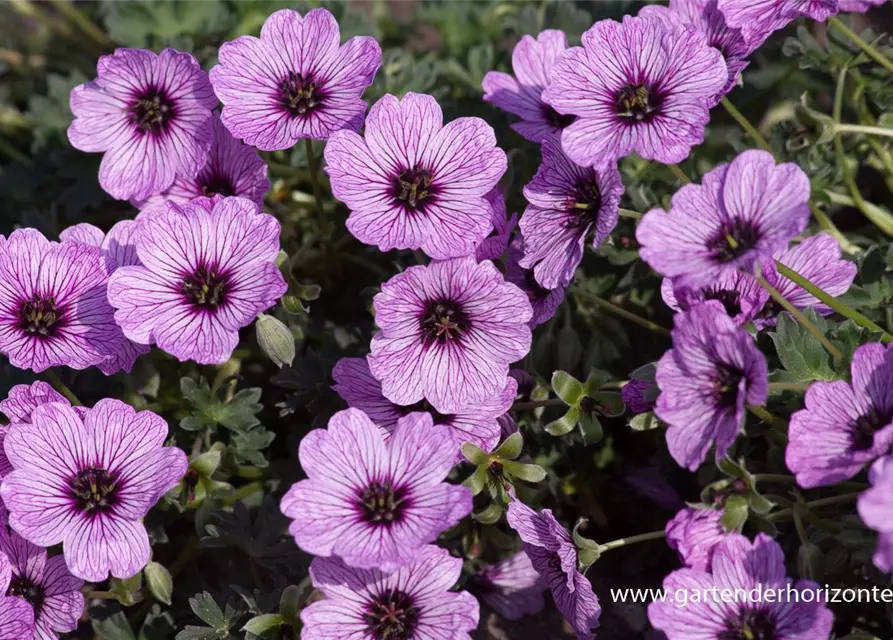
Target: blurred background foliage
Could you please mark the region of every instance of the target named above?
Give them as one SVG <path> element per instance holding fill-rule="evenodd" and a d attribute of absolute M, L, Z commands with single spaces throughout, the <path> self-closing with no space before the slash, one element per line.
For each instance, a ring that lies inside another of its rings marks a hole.
<path fill-rule="evenodd" d="M 380 283 L 414 261 L 407 252 L 384 253 L 356 242 L 343 227 L 348 212 L 325 191 L 325 225 L 318 226 L 303 144 L 291 150 L 263 154 L 271 170 L 267 209 L 280 219 L 292 279 L 287 304 L 270 312 L 289 326 L 297 341 L 297 358 L 280 370 L 261 353 L 252 328 L 246 329 L 234 358 L 221 368 L 183 365 L 157 350 L 140 360 L 132 373 L 106 378 L 95 371 L 67 372 L 67 381 L 88 404 L 110 395 L 165 415 L 182 447 L 205 454 L 179 495 L 170 496 L 149 522 L 157 560 L 175 576 L 172 606 L 145 599 L 140 584 L 119 584 L 120 599 L 97 604 L 77 637 L 115 640 L 177 638 L 239 638 L 249 617 L 279 611 L 280 597 L 307 601 L 307 560 L 285 536 L 277 498 L 301 473 L 294 454 L 299 438 L 344 405 L 329 387 L 331 366 L 343 355 L 364 355 L 374 326 L 370 302 Z M 53 238 L 70 223 L 89 222 L 104 228 L 137 213 L 127 202 L 109 200 L 96 182 L 100 156 L 73 151 L 66 138 L 69 90 L 94 76 L 98 57 L 119 47 L 174 48 L 192 52 L 208 70 L 222 42 L 258 32 L 266 17 L 278 8 L 327 7 L 339 18 L 343 37 L 374 35 L 383 47 L 384 63 L 366 97 L 370 104 L 386 93 L 422 92 L 437 96 L 447 119 L 477 115 L 493 125 L 510 161 L 503 181 L 510 212 L 524 210 L 522 188 L 540 163 L 538 149 L 508 128 L 514 118 L 481 101 L 481 79 L 491 69 L 511 71 L 511 52 L 521 35 L 562 28 L 573 45 L 594 21 L 637 12 L 644 2 L 494 1 L 301 2 L 265 0 L 49 1 L 10 0 L 0 4 L 0 233 L 31 225 Z M 884 224 L 893 220 L 887 207 L 893 188 L 893 149 L 888 138 L 846 137 L 839 151 L 830 143 L 835 93 L 841 68 L 849 69 L 841 100 L 844 122 L 893 125 L 893 88 L 888 75 L 818 23 L 797 24 L 776 35 L 756 53 L 731 101 L 768 136 L 778 156 L 798 162 L 812 178 L 814 200 L 856 244 L 873 249 L 859 253 L 860 275 L 848 301 L 890 329 L 893 322 L 893 265 L 887 237 L 866 215 Z M 586 448 L 575 433 L 558 440 L 542 431 L 542 424 L 561 415 L 559 408 L 549 408 L 525 429 L 526 449 L 550 473 L 531 499 L 552 508 L 566 524 L 584 516 L 592 522 L 586 534 L 602 541 L 662 527 L 684 500 L 695 501 L 716 470 L 705 466 L 699 477 L 679 469 L 667 456 L 662 429 L 631 430 L 622 416 L 603 419 L 604 440 Z M 585 293 L 593 293 L 668 327 L 673 322 L 670 310 L 660 301 L 659 278 L 637 259 L 633 221 L 622 218 L 611 243 L 585 256 L 574 291 L 552 321 L 536 330 L 534 347 L 523 365 L 543 387 L 557 368 L 583 379 L 594 366 L 623 381 L 634 368 L 657 359 L 669 345 L 665 337 L 601 312 Z M 655 587 L 678 562 L 673 552 L 656 543 L 611 553 L 588 574 L 604 606 L 601 639 L 647 636 L 644 605 L 610 603 L 609 587 Z M 621 164 L 627 193 L 621 206 L 638 211 L 665 204 L 680 183 L 666 167 L 630 157 Z M 693 179 L 754 144 L 730 115 L 717 107 L 705 141 L 682 166 Z M 561 635 L 554 612 L 514 625 L 483 615 L 479 638 L 541 638 Z M 470 521 L 454 540 L 458 551 L 496 558 L 512 540 L 497 526 Z M 835 610 L 841 635 L 848 633 L 857 617 L 884 638 L 893 634 L 882 604 Z M 890 5 L 854 18 L 854 28 L 888 54 L 893 53 L 884 34 L 893 23 Z M 827 574 L 855 580 L 855 542 L 841 543 Z M 0 391 L 30 378 L 3 363 Z M 855 208 L 852 188 L 876 209 Z M 761 459 L 771 460 L 778 450 L 758 452 Z"/>

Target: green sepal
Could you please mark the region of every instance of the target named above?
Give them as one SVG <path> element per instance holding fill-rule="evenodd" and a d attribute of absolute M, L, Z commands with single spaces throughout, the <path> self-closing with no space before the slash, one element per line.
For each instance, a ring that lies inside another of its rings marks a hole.
<path fill-rule="evenodd" d="M 570 407 L 562 417 L 545 425 L 544 429 L 550 434 L 554 436 L 561 436 L 566 434 L 573 430 L 579 421 L 580 415 L 580 410 L 576 407 Z"/>
<path fill-rule="evenodd" d="M 575 378 L 566 372 L 559 370 L 554 372 L 551 381 L 551 385 L 553 390 L 560 399 L 567 405 L 572 407 L 576 405 L 585 393 L 583 385 Z"/>

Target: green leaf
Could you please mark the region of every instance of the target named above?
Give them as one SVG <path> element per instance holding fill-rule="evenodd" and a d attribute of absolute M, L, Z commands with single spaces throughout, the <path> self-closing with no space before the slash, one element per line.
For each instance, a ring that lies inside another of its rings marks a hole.
<path fill-rule="evenodd" d="M 223 450 L 225 450 L 225 445 L 219 442 L 214 444 L 210 450 L 198 456 L 190 463 L 190 467 L 203 476 L 211 476 L 217 469 L 220 463 Z"/>
<path fill-rule="evenodd" d="M 572 370 L 576 367 L 580 360 L 582 352 L 582 345 L 579 337 L 573 327 L 568 326 L 562 328 L 558 333 L 556 337 L 557 341 L 557 366 L 563 370 Z"/>
<path fill-rule="evenodd" d="M 581 412 L 578 418 L 585 447 L 596 443 L 602 440 L 604 433 L 600 422 L 594 414 L 587 414 Z"/>
<path fill-rule="evenodd" d="M 523 447 L 523 436 L 518 432 L 516 432 L 503 441 L 493 453 L 493 455 L 503 460 L 515 460 L 520 454 Z"/>
<path fill-rule="evenodd" d="M 256 333 L 258 344 L 265 355 L 280 368 L 285 364 L 291 365 L 296 355 L 295 341 L 291 330 L 283 323 L 273 316 L 261 313 L 255 324 Z"/>
<path fill-rule="evenodd" d="M 645 431 L 661 427 L 662 423 L 657 418 L 653 412 L 647 412 L 634 416 L 629 422 L 629 427 L 636 431 Z"/>
<path fill-rule="evenodd" d="M 128 621 L 126 616 L 119 611 L 102 620 L 93 620 L 92 625 L 94 632 L 99 640 L 135 640 L 135 636 Z"/>
<path fill-rule="evenodd" d="M 212 628 L 223 631 L 228 630 L 231 626 L 230 622 L 219 607 L 211 594 L 206 591 L 189 598 L 189 603 L 192 610 L 195 615 Z"/>
<path fill-rule="evenodd" d="M 748 520 L 749 508 L 747 497 L 740 495 L 734 495 L 727 498 L 724 508 L 724 512 L 721 518 L 721 524 L 727 532 L 740 532 L 744 524 Z"/>
<path fill-rule="evenodd" d="M 582 384 L 572 376 L 564 371 L 558 370 L 553 373 L 551 381 L 551 386 L 558 397 L 569 406 L 575 406 L 584 394 L 584 389 Z"/>
<path fill-rule="evenodd" d="M 507 461 L 503 463 L 504 471 L 516 479 L 532 483 L 538 483 L 545 479 L 546 475 L 545 469 L 538 465 L 532 464 L 524 464 L 513 461 Z"/>
<path fill-rule="evenodd" d="M 471 463 L 477 465 L 486 465 L 489 460 L 489 456 L 475 444 L 470 442 L 466 442 L 461 445 L 460 449 L 464 457 Z"/>
<path fill-rule="evenodd" d="M 550 434 L 554 436 L 561 436 L 566 434 L 573 430 L 577 424 L 580 416 L 580 412 L 578 408 L 574 407 L 570 407 L 562 417 L 545 425 L 544 429 Z"/>
<path fill-rule="evenodd" d="M 817 380 L 833 380 L 838 378 L 829 364 L 829 355 L 817 338 L 810 333 L 808 329 L 799 325 L 796 320 L 786 313 L 781 313 L 778 317 L 776 331 L 769 334 L 774 343 L 780 360 L 785 369 L 799 382 L 807 382 Z M 824 333 L 827 329 L 827 322 L 810 308 L 805 311 L 805 316 Z"/>
<path fill-rule="evenodd" d="M 263 637 L 271 637 L 279 628 L 283 622 L 281 614 L 265 614 L 254 617 L 247 622 L 241 630 Z"/>
<path fill-rule="evenodd" d="M 224 402 L 216 392 L 212 392 L 207 381 L 203 377 L 197 382 L 187 376 L 181 379 L 181 392 L 193 407 L 192 415 L 182 420 L 179 426 L 190 431 L 215 428 L 218 424 L 237 432 L 246 432 L 261 423 L 255 414 L 262 410 L 263 405 L 259 403 L 262 391 L 258 388 L 243 389 L 237 392 L 229 402 Z"/>
<path fill-rule="evenodd" d="M 171 600 L 173 588 L 172 577 L 168 569 L 159 563 L 153 561 L 148 563 L 144 569 L 144 573 L 147 585 L 153 596 L 159 601 L 171 606 Z"/>
<path fill-rule="evenodd" d="M 474 520 L 483 524 L 494 524 L 498 522 L 503 512 L 503 508 L 500 504 L 493 502 L 486 508 L 483 511 L 471 513 Z"/>
<path fill-rule="evenodd" d="M 284 589 L 280 598 L 279 610 L 283 621 L 297 629 L 299 622 L 298 618 L 301 590 L 297 585 L 290 585 Z"/>
<path fill-rule="evenodd" d="M 144 48 L 150 45 L 160 45 L 173 44 L 188 35 L 213 33 L 221 29 L 228 23 L 229 11 L 226 5 L 219 0 L 207 0 L 200 2 L 192 2 L 185 0 L 160 0 L 152 3 L 134 2 L 113 2 L 105 4 L 105 25 L 109 35 L 118 45 L 140 48 Z"/>

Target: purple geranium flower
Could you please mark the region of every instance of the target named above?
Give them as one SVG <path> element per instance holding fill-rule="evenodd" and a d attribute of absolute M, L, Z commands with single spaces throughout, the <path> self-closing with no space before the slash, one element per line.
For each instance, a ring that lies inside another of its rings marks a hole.
<path fill-rule="evenodd" d="M 518 620 L 526 616 L 538 614 L 544 607 L 543 591 L 549 588 L 534 567 L 528 555 L 521 551 L 497 563 L 488 566 L 472 578 L 473 588 L 483 602 L 501 616 L 509 620 Z"/>
<path fill-rule="evenodd" d="M 718 0 L 718 8 L 725 16 L 727 24 L 731 27 L 740 29 L 752 50 L 758 47 L 774 32 L 786 26 L 793 21 L 804 16 L 817 21 L 823 21 L 839 12 L 838 0 Z"/>
<path fill-rule="evenodd" d="M 29 385 L 23 384 L 15 385 L 9 390 L 7 398 L 0 402 L 0 411 L 6 415 L 11 423 L 30 423 L 32 413 L 37 406 L 52 402 L 59 402 L 65 404 L 70 404 L 68 400 L 48 383 L 41 381 L 35 381 Z M 2 447 L 0 447 L 0 456 L 2 456 Z"/>
<path fill-rule="evenodd" d="M 389 93 L 373 105 L 366 120 L 365 138 L 348 129 L 334 134 L 325 148 L 325 157 L 334 195 L 352 210 L 347 222 L 347 229 L 362 242 L 377 246 L 383 251 L 394 249 L 421 249 L 434 259 L 442 259 L 473 254 L 476 247 L 492 230 L 491 205 L 486 196 L 507 169 L 506 154 L 497 147 L 493 129 L 480 118 L 461 118 L 444 125 L 441 108 L 432 96 L 408 92 L 401 101 Z"/>
<path fill-rule="evenodd" d="M 876 6 L 880 6 L 889 0 L 839 0 L 839 12 L 858 12 L 863 13 Z"/>
<path fill-rule="evenodd" d="M 309 553 L 323 557 L 338 556 L 351 566 L 391 570 L 411 562 L 425 546 L 471 511 L 471 493 L 464 487 L 442 482 L 455 462 L 455 445 L 443 427 L 436 427 L 428 414 L 417 414 L 401 419 L 387 442 L 378 427 L 360 410 L 348 409 L 334 414 L 327 428 L 312 431 L 300 442 L 299 459 L 308 478 L 293 485 L 282 499 L 281 511 L 292 520 L 289 530 L 299 547 Z M 340 471 L 331 474 L 332 467 Z"/>
<path fill-rule="evenodd" d="M 718 0 L 670 0 L 669 6 L 649 5 L 640 10 L 639 16 L 656 18 L 663 21 L 669 29 L 682 25 L 692 25 L 705 36 L 708 44 L 721 52 L 725 60 L 728 73 L 728 81 L 714 101 L 717 101 L 736 86 L 740 74 L 748 64 L 746 58 L 752 51 L 740 29 L 729 27 L 722 12 L 718 9 Z"/>
<path fill-rule="evenodd" d="M 129 220 L 123 220 L 116 223 L 107 234 L 91 224 L 81 223 L 68 228 L 61 232 L 60 237 L 61 241 L 79 243 L 99 248 L 106 271 L 109 276 L 120 267 L 140 264 L 136 251 L 137 231 L 137 222 Z M 149 346 L 133 342 L 118 328 L 116 338 L 109 346 L 109 350 L 113 352 L 113 356 L 97 365 L 102 372 L 109 375 L 121 370 L 130 371 L 137 358 L 151 351 Z"/>
<path fill-rule="evenodd" d="M 260 37 L 244 36 L 223 44 L 219 50 L 219 64 L 209 72 L 214 90 L 224 104 L 222 122 L 234 136 L 264 151 L 287 149 L 303 138 L 326 139 L 334 132 L 346 128 L 356 130 L 360 128 L 366 107 L 362 94 L 372 82 L 381 62 L 381 49 L 373 37 L 353 37 L 341 47 L 339 26 L 333 15 L 325 9 L 313 9 L 303 17 L 294 10 L 282 9 L 269 16 L 263 26 Z"/>
<path fill-rule="evenodd" d="M 736 271 L 730 271 L 722 275 L 715 281 L 701 287 L 693 289 L 680 285 L 673 279 L 665 278 L 660 289 L 664 302 L 675 311 L 686 311 L 706 300 L 715 300 L 720 302 L 731 319 L 740 327 L 755 319 L 769 299 L 769 294 L 752 275 Z"/>
<path fill-rule="evenodd" d="M 762 405 L 767 397 L 767 367 L 765 359 L 748 333 L 737 329 L 718 301 L 708 301 L 674 317 L 673 348 L 667 351 L 657 364 L 656 379 L 660 392 L 655 409 L 657 416 L 668 424 L 667 442 L 670 453 L 679 465 L 694 471 L 704 460 L 711 446 L 715 445 L 715 457 L 717 461 L 723 458 L 737 436 L 745 420 L 746 404 Z"/>
<path fill-rule="evenodd" d="M 273 216 L 259 212 L 255 204 L 244 198 L 201 198 L 182 206 L 168 202 L 166 211 L 152 214 L 140 220 L 137 253 L 142 266 L 122 266 L 111 275 L 107 298 L 116 309 L 115 318 L 129 339 L 141 344 L 156 344 L 182 361 L 193 360 L 201 364 L 222 363 L 230 357 L 238 342 L 238 330 L 252 322 L 258 314 L 272 306 L 286 291 L 287 285 L 275 262 L 279 249 L 279 224 Z"/>
<path fill-rule="evenodd" d="M 799 485 L 806 488 L 835 484 L 855 476 L 866 464 L 888 452 L 893 442 L 893 347 L 887 348 L 877 342 L 859 346 L 853 354 L 851 368 L 852 386 L 844 381 L 814 382 L 805 393 L 805 408 L 793 414 L 790 421 L 789 442 L 786 452 L 786 465 L 796 476 Z"/>
<path fill-rule="evenodd" d="M 65 366 L 80 369 L 99 364 L 113 356 L 121 335 L 106 297 L 107 273 L 103 267 L 99 249 L 78 244 L 50 242 L 35 229 L 15 230 L 8 238 L 0 236 L 0 351 L 6 355 L 13 366 L 40 372 L 53 366 Z"/>
<path fill-rule="evenodd" d="M 648 617 L 654 627 L 663 631 L 669 640 L 690 640 L 694 638 L 772 638 L 776 640 L 812 640 L 829 637 L 834 615 L 824 604 L 819 585 L 809 580 L 794 581 L 785 575 L 784 555 L 779 544 L 761 532 L 752 543 L 741 534 L 731 534 L 715 547 L 711 572 L 692 568 L 686 568 L 672 572 L 663 581 L 663 590 L 669 594 L 698 591 L 702 594 L 712 589 L 714 593 L 748 592 L 759 587 L 764 594 L 771 590 L 778 594 L 790 589 L 798 593 L 797 598 L 793 596 L 755 602 L 748 598 L 730 602 L 724 598 L 702 597 L 689 599 L 684 606 L 670 598 L 651 603 L 648 608 Z M 798 595 L 807 591 L 813 592 L 809 598 Z"/>
<path fill-rule="evenodd" d="M 366 358 L 342 358 L 333 369 L 332 376 L 337 384 L 332 387 L 351 407 L 363 411 L 382 430 L 385 440 L 389 438 L 402 418 L 412 413 L 423 412 L 430 415 L 434 424 L 448 427 L 455 446 L 456 460 L 463 459 L 460 450 L 461 444 L 470 441 L 488 453 L 500 442 L 501 428 L 498 419 L 510 409 L 517 394 L 517 383 L 512 377 L 507 377 L 504 389 L 481 403 L 472 405 L 455 414 L 441 414 L 424 401 L 408 406 L 397 405 L 383 396 L 380 382 L 372 376 Z"/>
<path fill-rule="evenodd" d="M 543 100 L 561 114 L 577 116 L 577 120 L 562 131 L 561 145 L 572 160 L 583 166 L 609 166 L 634 151 L 644 158 L 666 163 L 680 162 L 688 156 L 692 147 L 703 141 L 705 127 L 709 120 L 709 109 L 728 82 L 728 72 L 721 53 L 708 45 L 705 37 L 692 26 L 668 28 L 658 19 L 626 16 L 621 24 L 608 19 L 597 22 L 582 37 L 582 47 L 571 48 L 560 55 L 554 66 L 552 81 L 543 93 Z"/>
<path fill-rule="evenodd" d="M 5 508 L 0 501 L 0 554 L 5 554 L 10 561 L 11 578 L 8 588 L 3 592 L 10 596 L 16 596 L 29 604 L 33 611 L 34 623 L 29 633 L 20 637 L 38 640 L 56 640 L 58 634 L 76 630 L 78 621 L 84 610 L 84 597 L 80 591 L 84 581 L 72 575 L 68 569 L 62 556 L 49 557 L 46 549 L 32 544 L 8 528 Z"/>
<path fill-rule="evenodd" d="M 582 258 L 585 245 L 590 235 L 593 248 L 598 248 L 616 226 L 619 216 L 619 202 L 624 189 L 616 165 L 606 165 L 599 170 L 578 165 L 566 156 L 557 142 L 548 139 L 542 146 L 542 163 L 530 183 L 522 191 L 530 204 L 526 209 L 519 224 L 524 241 L 524 257 L 519 264 L 525 268 L 533 268 L 537 282 L 548 290 L 567 285 Z"/>
<path fill-rule="evenodd" d="M 15 532 L 34 544 L 46 547 L 62 543 L 66 565 L 75 576 L 93 582 L 105 580 L 109 573 L 116 578 L 128 578 L 138 573 L 150 559 L 151 553 L 148 536 L 142 519 L 163 494 L 176 485 L 187 469 L 187 457 L 179 448 L 163 446 L 168 434 L 167 424 L 160 416 L 148 411 L 139 412 L 117 399 L 102 399 L 81 418 L 71 407 L 58 403 L 43 404 L 34 410 L 31 424 L 13 424 L 5 439 L 4 448 L 14 469 L 3 481 L 0 493 L 10 513 L 9 523 Z"/>
<path fill-rule="evenodd" d="M 716 546 L 729 535 L 722 526 L 721 521 L 723 512 L 720 510 L 685 507 L 680 510 L 674 518 L 667 523 L 666 528 L 667 543 L 669 547 L 677 551 L 686 566 L 703 571 L 711 571 L 713 554 Z"/>
<path fill-rule="evenodd" d="M 0 617 L 0 640 L 21 640 L 33 637 L 35 625 L 33 608 L 29 603 L 18 597 L 12 595 L 6 596 L 12 584 L 12 566 L 10 560 L 4 553 L 0 552 L 0 595 Z"/>
<path fill-rule="evenodd" d="M 873 564 L 883 571 L 890 572 L 893 568 L 893 457 L 889 456 L 879 459 L 873 464 L 868 476 L 872 486 L 861 494 L 858 499 L 857 508 L 860 516 L 866 525 L 879 533 L 879 538 L 873 557 Z"/>
<path fill-rule="evenodd" d="M 532 308 L 533 314 L 529 322 L 531 329 L 551 319 L 563 301 L 565 296 L 564 286 L 559 286 L 553 289 L 546 289 L 538 283 L 533 269 L 526 269 L 520 266 L 525 256 L 524 246 L 522 238 L 515 238 L 508 250 L 505 263 L 505 277 L 507 281 L 519 287 L 527 296 Z"/>
<path fill-rule="evenodd" d="M 218 112 L 213 112 L 212 117 L 212 142 L 206 164 L 195 176 L 178 176 L 170 188 L 145 200 L 134 201 L 133 204 L 143 212 L 164 209 L 164 202 L 170 201 L 180 204 L 186 204 L 198 197 L 212 197 L 216 195 L 241 197 L 252 201 L 259 207 L 263 207 L 263 199 L 270 186 L 267 176 L 267 166 L 256 150 L 233 137 L 221 121 Z"/>
<path fill-rule="evenodd" d="M 495 397 L 505 388 L 509 364 L 525 357 L 531 345 L 531 332 L 527 324 L 533 314 L 526 295 L 514 285 L 506 282 L 501 274 L 490 261 L 478 263 L 471 256 L 410 267 L 385 283 L 374 299 L 376 322 L 381 330 L 373 339 L 368 359 L 371 372 L 382 384 L 382 393 L 391 401 L 401 405 L 411 405 L 425 399 L 441 414 L 456 413 Z"/>
<path fill-rule="evenodd" d="M 621 396 L 624 403 L 631 412 L 637 414 L 651 411 L 655 405 L 658 392 L 657 386 L 653 380 L 646 380 L 630 379 L 621 389 Z"/>
<path fill-rule="evenodd" d="M 776 252 L 774 258 L 801 275 L 832 296 L 841 296 L 848 291 L 857 273 L 857 268 L 854 262 L 842 258 L 840 246 L 834 238 L 827 234 L 822 233 L 806 239 L 798 245 Z M 790 280 L 778 273 L 774 262 L 768 261 L 764 266 L 764 278 L 798 309 L 804 310 L 809 306 L 822 315 L 832 314 L 832 309 Z M 767 300 L 755 323 L 760 328 L 774 325 L 778 314 L 783 310 L 772 298 Z"/>
<path fill-rule="evenodd" d="M 500 187 L 495 187 L 484 196 L 491 208 L 491 221 L 495 230 L 479 244 L 475 251 L 475 256 L 478 261 L 487 260 L 499 260 L 506 251 L 512 234 L 517 223 L 518 215 L 514 214 L 507 219 L 507 210 L 504 195 Z"/>
<path fill-rule="evenodd" d="M 642 246 L 639 254 L 656 271 L 675 280 L 674 284 L 694 289 L 714 285 L 720 278 L 740 269 L 749 270 L 760 260 L 770 259 L 777 250 L 784 249 L 793 237 L 804 230 L 810 217 L 808 205 L 810 190 L 809 179 L 800 167 L 792 163 L 776 164 L 772 155 L 762 150 L 749 150 L 740 154 L 730 163 L 717 166 L 703 177 L 702 183 L 683 186 L 673 197 L 670 212 L 652 208 L 637 226 L 636 238 Z"/>
<path fill-rule="evenodd" d="M 330 640 L 334 638 L 349 640 L 368 640 L 424 638 L 434 640 L 469 640 L 479 621 L 479 604 L 470 593 L 450 591 L 461 575 L 462 560 L 451 556 L 445 549 L 429 545 L 420 549 L 411 563 L 388 575 L 376 569 L 360 569 L 347 566 L 338 558 L 315 557 L 310 568 L 312 583 L 325 597 L 301 610 L 302 640 Z"/>
<path fill-rule="evenodd" d="M 544 30 L 535 38 L 524 34 L 512 53 L 513 76 L 502 72 L 488 71 L 483 80 L 484 99 L 500 108 L 521 118 L 521 122 L 510 125 L 514 130 L 525 138 L 534 142 L 541 142 L 547 138 L 554 137 L 575 120 L 575 116 L 562 116 L 540 98 L 542 93 L 552 80 L 553 66 L 560 53 L 567 49 L 567 38 L 562 30 Z"/>
<path fill-rule="evenodd" d="M 588 580 L 577 570 L 577 550 L 569 534 L 557 521 L 550 510 L 545 509 L 538 513 L 515 498 L 509 503 L 506 516 L 508 523 L 521 537 L 525 554 L 529 556 L 533 566 L 550 587 L 556 606 L 575 631 L 580 640 L 591 640 L 595 637 L 590 630 L 598 626 L 601 608 Z"/>
<path fill-rule="evenodd" d="M 205 163 L 211 143 L 211 111 L 218 102 L 208 78 L 192 55 L 166 48 L 159 55 L 147 50 L 118 49 L 114 54 L 99 58 L 97 79 L 74 88 L 71 94 L 70 107 L 76 117 L 68 129 L 68 137 L 72 145 L 83 152 L 105 152 L 99 174 L 99 181 L 104 190 L 117 199 L 144 199 L 168 189 L 177 177 L 194 177 Z"/>

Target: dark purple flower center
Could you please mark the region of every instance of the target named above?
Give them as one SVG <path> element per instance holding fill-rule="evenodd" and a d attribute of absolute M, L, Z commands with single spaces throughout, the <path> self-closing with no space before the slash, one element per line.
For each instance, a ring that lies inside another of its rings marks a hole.
<path fill-rule="evenodd" d="M 752 222 L 738 218 L 734 218 L 726 222 L 715 236 L 705 244 L 712 252 L 712 256 L 717 262 L 724 263 L 732 262 L 744 255 L 756 246 L 761 236 L 759 230 Z"/>
<path fill-rule="evenodd" d="M 303 116 L 320 105 L 323 97 L 319 88 L 312 75 L 306 76 L 290 71 L 287 77 L 280 82 L 280 103 L 292 116 Z"/>
<path fill-rule="evenodd" d="M 104 468 L 90 467 L 80 471 L 70 482 L 70 490 L 78 509 L 87 513 L 102 513 L 110 511 L 116 502 L 117 478 Z"/>
<path fill-rule="evenodd" d="M 225 196 L 232 196 L 236 195 L 234 186 L 228 177 L 218 174 L 213 174 L 204 179 L 200 179 L 201 189 L 202 194 L 207 197 L 212 197 L 216 195 Z"/>
<path fill-rule="evenodd" d="M 220 273 L 214 267 L 200 266 L 192 275 L 186 276 L 183 280 L 183 291 L 192 302 L 201 307 L 215 308 L 224 303 L 228 284 L 228 280 L 225 275 Z"/>
<path fill-rule="evenodd" d="M 30 603 L 34 611 L 35 617 L 39 616 L 45 599 L 45 589 L 43 585 L 37 584 L 27 577 L 22 575 L 14 574 L 6 595 L 19 597 Z"/>
<path fill-rule="evenodd" d="M 576 120 L 576 116 L 571 114 L 560 114 L 552 107 L 546 104 L 541 104 L 541 112 L 543 117 L 550 126 L 560 129 L 563 129 L 571 125 Z"/>
<path fill-rule="evenodd" d="M 575 229 L 583 229 L 596 222 L 601 205 L 601 195 L 596 176 L 592 175 L 587 179 L 580 179 L 574 186 L 574 193 L 568 204 L 571 213 L 576 215 L 567 220 L 567 227 Z"/>
<path fill-rule="evenodd" d="M 727 408 L 735 408 L 737 405 L 737 399 L 739 391 L 739 384 L 744 376 L 743 372 L 731 366 L 723 364 L 717 364 L 717 374 L 714 383 L 714 399 L 720 407 Z"/>
<path fill-rule="evenodd" d="M 174 104 L 166 95 L 164 91 L 159 89 L 152 89 L 137 97 L 134 103 L 130 108 L 131 116 L 131 121 L 140 131 L 154 135 L 159 135 L 165 131 L 170 121 L 175 116 Z"/>
<path fill-rule="evenodd" d="M 433 175 L 426 169 L 417 166 L 403 172 L 396 181 L 394 193 L 396 199 L 404 203 L 406 207 L 413 210 L 420 209 L 423 202 L 430 199 L 435 193 L 432 187 Z"/>
<path fill-rule="evenodd" d="M 460 305 L 450 300 L 434 300 L 426 303 L 420 320 L 420 324 L 426 343 L 436 342 L 445 343 L 459 340 L 463 332 L 469 328 L 471 321 Z"/>
<path fill-rule="evenodd" d="M 368 626 L 368 631 L 375 640 L 409 640 L 413 638 L 419 621 L 419 611 L 413 604 L 412 597 L 403 591 L 389 589 L 384 591 L 373 599 L 364 615 L 364 619 Z"/>
<path fill-rule="evenodd" d="M 775 640 L 779 637 L 776 631 L 776 621 L 772 615 L 764 610 L 749 608 L 745 608 L 735 616 L 726 620 L 726 628 L 717 635 L 718 640 Z"/>
<path fill-rule="evenodd" d="M 852 435 L 852 441 L 851 448 L 856 451 L 867 451 L 872 449 L 874 445 L 874 436 L 875 432 L 889 424 L 893 418 L 893 412 L 889 412 L 883 413 L 874 408 L 865 413 L 849 424 Z"/>
<path fill-rule="evenodd" d="M 614 109 L 618 116 L 632 123 L 646 122 L 651 120 L 661 105 L 662 101 L 658 95 L 644 83 L 628 84 L 619 90 L 615 97 Z"/>
<path fill-rule="evenodd" d="M 44 297 L 34 294 L 32 298 L 22 303 L 19 308 L 19 326 L 24 331 L 35 336 L 52 337 L 59 326 L 61 315 L 52 296 Z"/>
<path fill-rule="evenodd" d="M 714 287 L 707 287 L 703 292 L 705 300 L 718 300 L 723 306 L 727 314 L 733 318 L 739 315 L 742 311 L 740 304 L 740 292 L 736 290 L 721 289 Z"/>
<path fill-rule="evenodd" d="M 377 482 L 371 483 L 359 496 L 360 505 L 363 515 L 367 522 L 378 524 L 387 524 L 400 521 L 406 504 L 404 492 L 401 488 L 395 489 L 389 481 Z"/>

